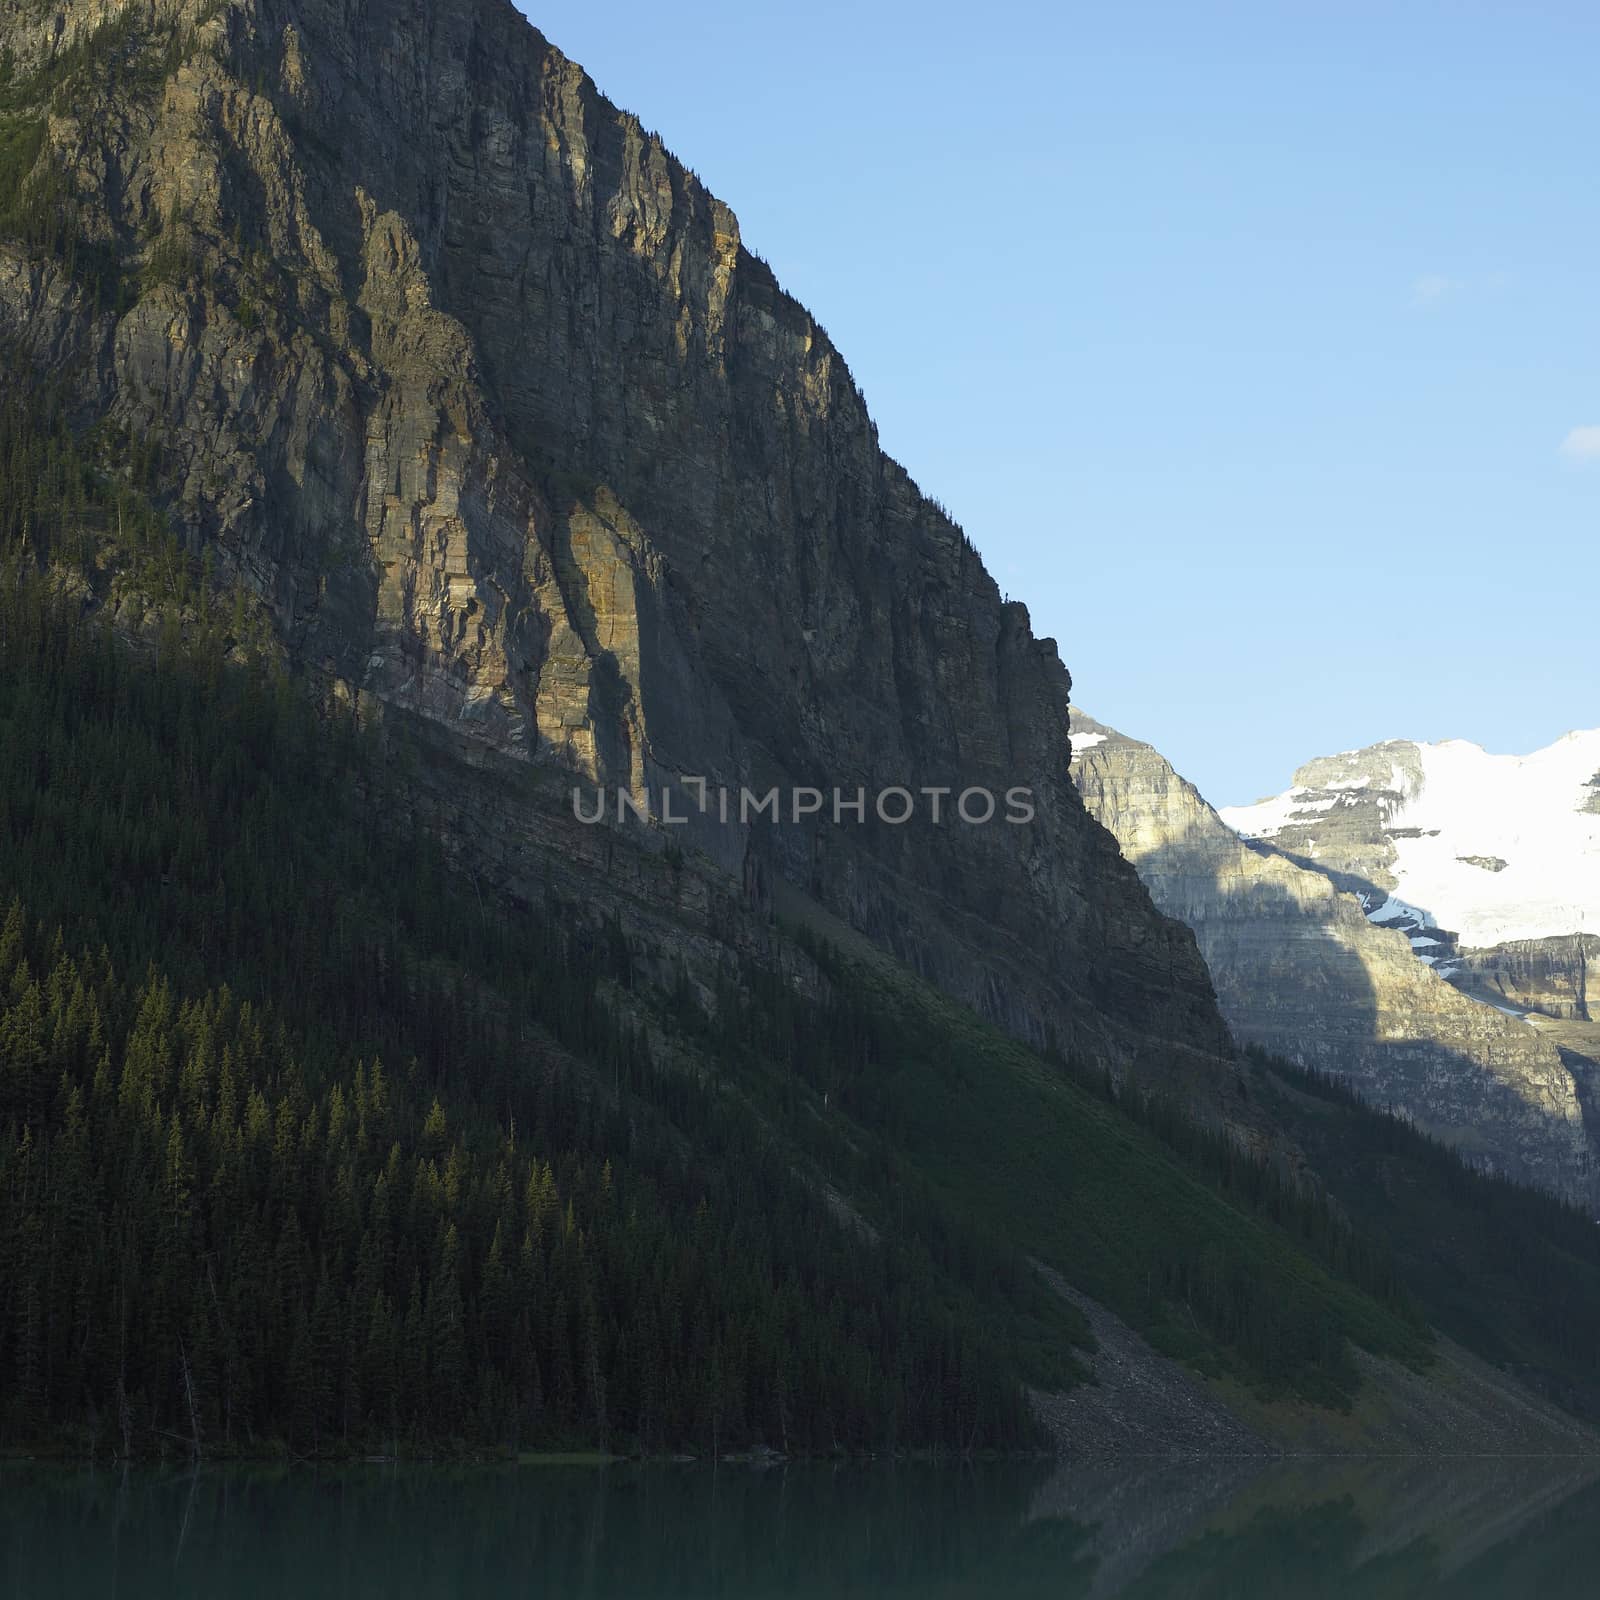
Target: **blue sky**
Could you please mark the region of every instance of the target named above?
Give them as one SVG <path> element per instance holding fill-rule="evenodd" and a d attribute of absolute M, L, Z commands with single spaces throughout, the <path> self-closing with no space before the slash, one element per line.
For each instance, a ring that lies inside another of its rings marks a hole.
<path fill-rule="evenodd" d="M 831 333 L 866 392 L 886 447 L 963 523 L 1005 591 L 1029 604 L 1036 631 L 1057 637 L 1085 709 L 1158 746 L 1219 805 L 1282 789 L 1302 759 L 1387 738 L 1464 738 L 1519 752 L 1600 720 L 1600 281 L 1598 6 L 1535 3 L 1038 4 L 820 0 L 807 6 L 556 0 L 522 9 L 617 102 L 635 112 L 740 215 L 743 235 Z"/>

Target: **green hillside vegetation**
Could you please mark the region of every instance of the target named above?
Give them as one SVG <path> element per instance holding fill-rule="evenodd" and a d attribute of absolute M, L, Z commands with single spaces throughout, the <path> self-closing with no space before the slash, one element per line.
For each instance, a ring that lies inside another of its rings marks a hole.
<path fill-rule="evenodd" d="M 297 1449 L 458 1440 L 720 1448 L 761 1440 L 809 1451 L 901 1443 L 1012 1446 L 1035 1441 L 1008 1335 L 1037 1323 L 1030 1377 L 1063 1382 L 1073 1321 L 1020 1262 L 913 1200 L 905 1231 L 884 1248 L 839 1225 L 742 1102 L 684 1074 L 659 1074 L 640 1035 L 613 1022 L 597 999 L 612 947 L 564 931 L 577 917 L 492 918 L 448 879 L 437 849 L 385 834 L 377 759 L 349 726 L 329 725 L 265 664 L 228 668 L 213 646 L 145 662 L 51 603 L 13 567 L 0 623 L 0 885 L 14 897 L 0 946 L 0 1345 L 13 1443 L 62 1424 L 131 1448 L 163 1436 L 234 1450 L 281 1438 Z"/>
<path fill-rule="evenodd" d="M 1422 1360 L 1425 1346 L 1393 1277 L 1322 1207 L 1146 1108 L 1119 1107 L 903 976 L 895 984 L 816 945 L 830 997 L 802 1002 L 768 972 L 730 970 L 713 1018 L 690 993 L 633 985 L 626 940 L 569 906 L 497 907 L 452 878 L 433 842 L 395 832 L 389 786 L 405 783 L 405 749 L 324 711 L 243 638 L 243 607 L 212 596 L 143 493 L 113 485 L 48 395 L 0 413 L 0 494 L 9 542 L 0 633 L 0 905 L 8 905 L 0 993 L 0 1361 L 14 1374 L 2 1425 L 11 1444 L 52 1435 L 124 1449 L 432 1447 L 442 1442 L 716 1448 L 1008 1447 L 1039 1442 L 1020 1387 L 1074 1382 L 1081 1318 L 1046 1289 L 1027 1258 L 1046 1261 L 1203 1366 L 1336 1404 L 1351 1390 L 1347 1339 Z M 167 593 L 167 622 L 132 652 L 84 599 L 118 572 Z M 649 1018 L 700 1071 L 658 1066 L 641 1025 Z M 607 1001 L 619 982 L 635 991 L 627 1022 Z M 842 1224 L 828 1185 L 853 1205 L 863 1225 Z"/>
<path fill-rule="evenodd" d="M 1013 1446 L 1036 1440 L 1018 1384 L 1069 1384 L 1079 1323 L 1027 1266 L 1022 1245 L 1204 1360 L 1326 1400 L 1348 1392 L 1344 1337 L 1401 1352 L 1419 1345 L 1405 1318 L 1318 1268 L 1260 1208 L 1180 1161 L 1121 1112 L 962 1015 L 929 1013 L 921 1033 L 885 1000 L 854 996 L 842 965 L 837 999 L 807 1026 L 759 985 L 731 991 L 715 1025 L 683 993 L 659 995 L 660 1021 L 707 1062 L 704 1075 L 658 1069 L 640 1032 L 612 1018 L 605 983 L 626 975 L 626 949 L 555 904 L 539 920 L 487 912 L 428 842 L 387 832 L 382 755 L 350 725 L 327 719 L 267 664 L 228 665 L 217 635 L 140 658 L 12 567 L 0 641 L 0 890 L 13 899 L 0 942 L 0 1357 L 17 1376 L 5 1422 L 13 1443 L 62 1425 L 126 1449 L 158 1439 L 228 1450 L 280 1439 L 301 1450 L 461 1440 L 722 1448 L 759 1441 L 808 1450 L 892 1445 Z M 824 1176 L 852 1198 L 872 1232 L 839 1224 L 821 1193 Z"/>
<path fill-rule="evenodd" d="M 1321 1196 L 1286 1182 L 1271 1162 L 1245 1153 L 1228 1137 L 1201 1129 L 1163 1103 L 1116 1093 L 1066 1062 L 1045 1060 L 888 961 L 846 961 L 832 945 L 811 945 L 839 996 L 819 1027 L 773 991 L 754 1015 L 780 1021 L 764 1052 L 789 1058 L 803 1077 L 885 1139 L 960 1215 L 988 1224 L 1118 1313 L 1158 1347 L 1214 1375 L 1235 1374 L 1266 1389 L 1342 1407 L 1355 1391 L 1350 1344 L 1421 1365 L 1429 1360 L 1426 1327 L 1386 1252 L 1339 1221 Z"/>
<path fill-rule="evenodd" d="M 1600 1229 L 1589 1215 L 1544 1193 L 1467 1169 L 1452 1150 L 1406 1123 L 1371 1110 L 1345 1085 L 1251 1051 L 1252 1073 L 1279 1121 L 1303 1148 L 1336 1199 L 1360 1228 L 1369 1228 L 1387 1241 L 1398 1269 L 1436 1327 L 1486 1359 L 1522 1377 L 1559 1402 L 1591 1419 L 1600 1419 Z"/>

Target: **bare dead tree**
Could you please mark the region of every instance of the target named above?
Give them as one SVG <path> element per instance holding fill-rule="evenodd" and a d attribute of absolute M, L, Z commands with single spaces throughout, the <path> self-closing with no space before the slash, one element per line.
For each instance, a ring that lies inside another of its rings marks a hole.
<path fill-rule="evenodd" d="M 191 1424 L 191 1457 L 197 1461 L 202 1458 L 201 1425 L 191 1366 L 188 1360 L 185 1346 L 180 1334 L 179 1339 L 179 1353 L 180 1367 Z"/>

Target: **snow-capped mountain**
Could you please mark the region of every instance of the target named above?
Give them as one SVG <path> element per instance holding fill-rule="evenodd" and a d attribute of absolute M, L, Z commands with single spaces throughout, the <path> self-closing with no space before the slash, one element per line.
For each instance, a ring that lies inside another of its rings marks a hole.
<path fill-rule="evenodd" d="M 1496 755 L 1462 739 L 1433 744 L 1390 742 L 1313 761 L 1299 770 L 1289 791 L 1253 805 L 1223 808 L 1220 815 L 1238 832 L 1340 877 L 1365 900 L 1372 921 L 1410 928 L 1418 955 L 1449 964 L 1454 945 L 1480 948 L 1600 932 L 1600 728 L 1570 734 L 1527 756 Z"/>
<path fill-rule="evenodd" d="M 1162 910 L 1192 928 L 1235 1038 L 1350 1082 L 1361 1094 L 1455 1145 L 1473 1163 L 1588 1204 L 1599 1199 L 1584 1099 L 1600 1065 L 1589 1060 L 1584 969 L 1567 948 L 1461 953 L 1422 910 L 1397 910 L 1392 867 L 1437 825 L 1440 842 L 1455 819 L 1442 800 L 1480 780 L 1456 781 L 1416 745 L 1388 746 L 1304 767 L 1290 796 L 1248 810 L 1255 833 L 1273 833 L 1272 841 L 1241 839 L 1155 749 L 1072 708 L 1072 776 L 1090 814 L 1111 832 Z M 1419 823 L 1406 820 L 1408 807 L 1427 801 Z M 1479 957 L 1494 957 L 1494 968 L 1472 966 Z M 1467 867 L 1486 880 L 1503 873 Z"/>

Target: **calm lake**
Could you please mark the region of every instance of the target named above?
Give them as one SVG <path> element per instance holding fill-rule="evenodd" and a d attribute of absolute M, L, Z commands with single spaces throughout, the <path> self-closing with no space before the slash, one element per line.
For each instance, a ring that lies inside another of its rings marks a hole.
<path fill-rule="evenodd" d="M 688 1597 L 960 1596 L 1139 1597 L 1198 1600 L 1442 1597 L 1593 1597 L 1600 1572 L 1600 1463 L 1470 1459 L 1462 1461 L 1127 1463 L 1105 1466 L 608 1467 L 369 1467 L 100 1472 L 20 1463 L 0 1465 L 0 1591 L 8 1600 L 319 1597 Z"/>

